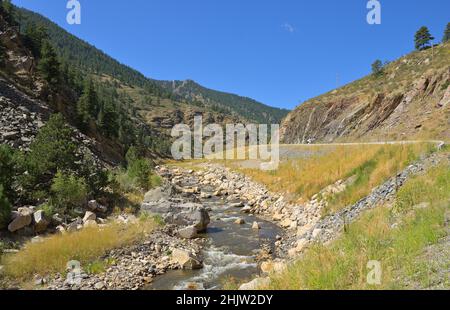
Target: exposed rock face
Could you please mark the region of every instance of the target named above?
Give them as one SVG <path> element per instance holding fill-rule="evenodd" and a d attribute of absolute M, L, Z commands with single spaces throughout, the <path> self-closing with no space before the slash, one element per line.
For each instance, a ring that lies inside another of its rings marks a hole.
<path fill-rule="evenodd" d="M 430 51 L 426 51 L 409 55 L 389 65 L 386 74 L 380 78 L 368 77 L 303 103 L 288 115 L 282 123 L 280 133 L 282 142 L 292 144 L 322 142 L 331 142 L 364 138 L 380 139 L 418 139 L 424 136 L 440 139 L 450 136 L 450 125 L 448 115 L 450 111 L 450 61 L 448 55 L 450 48 L 450 43 L 439 47 L 440 57 L 427 62 L 423 59 L 431 59 Z"/>

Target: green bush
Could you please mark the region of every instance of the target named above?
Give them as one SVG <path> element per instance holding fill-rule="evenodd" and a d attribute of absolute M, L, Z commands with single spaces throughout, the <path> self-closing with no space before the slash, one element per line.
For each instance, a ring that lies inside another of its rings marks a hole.
<path fill-rule="evenodd" d="M 53 177 L 58 170 L 70 170 L 74 168 L 76 160 L 76 146 L 72 139 L 73 132 L 71 128 L 67 126 L 61 114 L 56 114 L 51 116 L 49 120 L 44 127 L 41 128 L 35 140 L 30 147 L 30 151 L 26 159 L 28 166 L 29 173 L 39 181 L 44 181 L 42 180 L 45 176 L 49 176 Z"/>
<path fill-rule="evenodd" d="M 71 174 L 65 174 L 59 171 L 58 172 L 53 180 L 53 183 L 51 187 L 52 197 L 52 204 L 57 207 L 58 211 L 64 213 L 72 211 L 74 208 L 83 206 L 86 202 L 87 198 L 87 187 L 84 179 Z"/>
<path fill-rule="evenodd" d="M 0 229 L 1 229 L 5 228 L 8 224 L 10 219 L 11 211 L 11 206 L 4 194 L 4 190 L 2 185 L 0 183 Z"/>
<path fill-rule="evenodd" d="M 151 184 L 150 183 L 150 178 L 152 170 L 152 166 L 148 160 L 142 159 L 141 159 L 134 161 L 128 168 L 128 173 L 131 178 L 135 179 L 137 186 L 138 186 L 146 190 L 150 188 Z"/>
<path fill-rule="evenodd" d="M 4 194 L 8 199 L 12 200 L 14 197 L 12 189 L 13 182 L 15 175 L 15 163 L 14 152 L 9 146 L 5 145 L 0 145 L 0 183 L 3 187 Z"/>

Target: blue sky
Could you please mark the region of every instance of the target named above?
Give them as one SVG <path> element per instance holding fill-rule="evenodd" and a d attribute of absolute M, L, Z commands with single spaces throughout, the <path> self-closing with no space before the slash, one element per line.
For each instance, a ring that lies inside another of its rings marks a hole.
<path fill-rule="evenodd" d="M 413 34 L 422 25 L 428 26 L 435 37 L 440 40 L 446 25 L 450 20 L 450 0 L 380 0 L 382 7 L 382 25 L 370 25 L 366 23 L 367 0 L 227 0 L 79 0 L 82 6 L 82 25 L 69 25 L 66 21 L 66 0 L 12 0 L 15 4 L 43 14 L 70 32 L 94 45 L 120 61 L 140 71 L 148 77 L 165 80 L 175 80 L 192 79 L 207 87 L 250 97 L 276 107 L 293 108 L 300 102 L 352 81 L 370 73 L 370 65 L 375 59 L 392 60 L 413 50 Z"/>

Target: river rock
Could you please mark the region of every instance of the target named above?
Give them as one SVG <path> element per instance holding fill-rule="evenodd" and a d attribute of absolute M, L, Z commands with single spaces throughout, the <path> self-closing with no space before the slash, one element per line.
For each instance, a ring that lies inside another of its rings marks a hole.
<path fill-rule="evenodd" d="M 259 226 L 258 222 L 255 221 L 252 226 L 252 229 L 259 230 L 260 228 L 260 224 Z"/>
<path fill-rule="evenodd" d="M 35 230 L 36 233 L 40 233 L 45 231 L 47 228 L 49 224 L 49 222 L 46 218 L 43 210 L 37 210 L 33 215 L 33 219 Z"/>
<path fill-rule="evenodd" d="M 250 213 L 252 209 L 250 206 L 246 206 L 240 210 L 242 211 L 240 212 L 246 213 Z"/>
<path fill-rule="evenodd" d="M 198 232 L 202 232 L 206 230 L 208 225 L 210 222 L 210 218 L 208 212 L 205 207 L 200 204 L 192 203 L 186 203 L 182 204 L 165 202 L 165 203 L 156 204 L 152 204 L 144 203 L 141 209 L 149 212 L 153 214 L 157 214 L 161 215 L 166 223 L 174 224 L 184 226 L 194 226 Z"/>
<path fill-rule="evenodd" d="M 245 224 L 245 220 L 241 218 L 237 219 L 234 223 L 240 225 L 241 225 Z"/>
<path fill-rule="evenodd" d="M 189 226 L 178 230 L 178 235 L 183 238 L 186 239 L 193 239 L 198 237 L 198 232 L 196 227 L 194 226 Z"/>
<path fill-rule="evenodd" d="M 32 222 L 32 209 L 31 209 L 27 207 L 22 207 L 12 213 L 12 215 L 13 221 L 9 224 L 8 229 L 11 232 L 15 232 L 31 224 Z"/>
<path fill-rule="evenodd" d="M 190 270 L 199 269 L 203 267 L 203 263 L 187 251 L 185 250 L 178 249 L 174 249 L 172 252 L 172 259 L 175 263 L 179 264 L 182 269 L 186 269 Z"/>

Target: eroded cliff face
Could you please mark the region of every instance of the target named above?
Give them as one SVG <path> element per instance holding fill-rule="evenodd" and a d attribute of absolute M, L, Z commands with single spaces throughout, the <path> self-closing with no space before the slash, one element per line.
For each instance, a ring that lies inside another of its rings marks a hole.
<path fill-rule="evenodd" d="M 383 75 L 378 77 L 369 76 L 338 89 L 308 101 L 299 106 L 286 117 L 281 126 L 281 139 L 283 143 L 293 144 L 300 143 L 373 140 L 436 139 L 450 140 L 450 44 L 447 43 L 431 50 L 416 52 L 401 58 L 386 67 Z"/>

